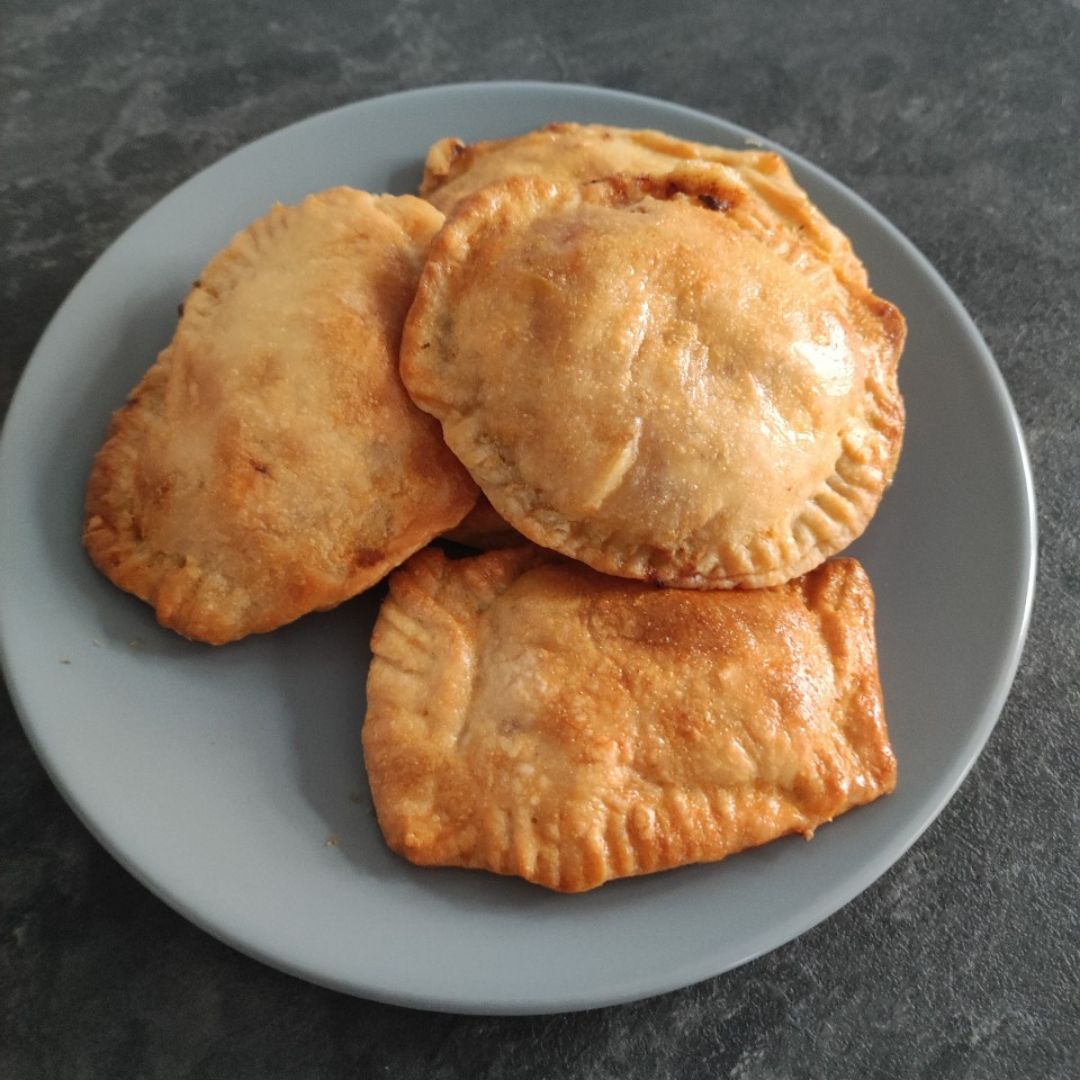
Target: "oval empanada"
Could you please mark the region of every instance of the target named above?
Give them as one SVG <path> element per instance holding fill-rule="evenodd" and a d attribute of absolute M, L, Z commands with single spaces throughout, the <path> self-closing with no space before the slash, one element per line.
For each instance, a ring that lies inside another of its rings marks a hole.
<path fill-rule="evenodd" d="M 783 225 L 799 232 L 802 243 L 815 245 L 853 282 L 866 286 L 866 275 L 846 236 L 826 219 L 796 182 L 779 154 L 758 148 L 733 149 L 688 141 L 654 130 L 634 130 L 599 124 L 554 123 L 538 130 L 509 138 L 467 144 L 456 138 L 445 138 L 433 144 L 428 153 L 419 193 L 448 215 L 467 197 L 483 188 L 517 175 L 531 175 L 550 180 L 583 182 L 617 175 L 662 175 L 684 163 L 709 162 L 733 168 L 761 199 L 760 211 L 769 213 L 776 227 Z"/>
<path fill-rule="evenodd" d="M 338 188 L 274 210 L 240 233 L 211 261 L 187 297 L 175 336 L 114 418 L 106 441 L 95 460 L 87 492 L 84 542 L 93 561 L 114 583 L 154 605 L 159 622 L 190 638 L 217 644 L 274 628 L 313 610 L 329 608 L 370 586 L 440 531 L 457 523 L 476 501 L 476 488 L 441 439 L 437 424 L 413 405 L 400 382 L 397 366 L 400 331 L 429 245 L 443 217 L 425 201 Z"/>

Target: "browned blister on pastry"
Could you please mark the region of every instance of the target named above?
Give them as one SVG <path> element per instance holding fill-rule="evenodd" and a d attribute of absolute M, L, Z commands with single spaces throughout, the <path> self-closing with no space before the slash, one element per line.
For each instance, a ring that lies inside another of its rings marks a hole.
<path fill-rule="evenodd" d="M 736 171 L 714 163 L 690 163 L 665 177 L 619 177 L 578 186 L 521 176 L 481 190 L 457 209 L 433 245 L 403 334 L 401 375 L 415 402 L 442 420 L 445 438 L 501 516 L 528 538 L 613 574 L 696 588 L 757 587 L 781 583 L 817 565 L 863 532 L 893 475 L 902 440 L 903 410 L 895 375 L 906 329 L 899 311 L 858 282 L 795 229 L 777 225 L 772 211 Z"/>
<path fill-rule="evenodd" d="M 893 790 L 897 768 L 887 737 L 875 652 L 872 592 L 865 573 L 855 560 L 840 559 L 784 586 L 754 591 L 701 592 L 665 589 L 606 576 L 529 546 L 453 562 L 432 548 L 418 554 L 394 574 L 374 632 L 363 745 L 372 794 L 381 829 L 390 847 L 415 863 L 488 869 L 567 892 L 589 889 L 608 880 L 716 859 L 794 832 L 809 836 L 820 824 Z"/>
<path fill-rule="evenodd" d="M 371 195 L 341 187 L 274 210 L 242 232 L 210 262 L 187 297 L 174 337 L 113 419 L 107 439 L 95 460 L 87 494 L 84 542 L 94 562 L 114 583 L 154 605 L 160 623 L 194 639 L 219 643 L 275 628 L 311 610 L 330 608 L 374 583 L 443 529 L 456 524 L 474 504 L 477 490 L 441 439 L 437 424 L 411 404 L 396 369 L 400 332 L 430 241 L 442 224 L 442 215 L 419 198 Z"/>
<path fill-rule="evenodd" d="M 617 175 L 664 175 L 683 163 L 713 163 L 733 168 L 761 199 L 761 212 L 769 214 L 775 226 L 795 229 L 803 242 L 817 245 L 837 267 L 854 281 L 865 286 L 867 277 L 846 236 L 826 219 L 797 184 L 783 159 L 774 152 L 755 148 L 731 149 L 684 140 L 655 130 L 634 130 L 600 124 L 553 123 L 539 130 L 509 138 L 467 144 L 457 138 L 445 138 L 432 145 L 427 156 L 420 193 L 448 215 L 465 199 L 483 188 L 518 175 L 579 183 Z"/>

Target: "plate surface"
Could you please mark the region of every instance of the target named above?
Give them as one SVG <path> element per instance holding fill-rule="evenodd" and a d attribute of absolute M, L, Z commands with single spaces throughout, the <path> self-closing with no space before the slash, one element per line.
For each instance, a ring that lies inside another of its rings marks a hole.
<path fill-rule="evenodd" d="M 969 769 L 996 721 L 1016 669 L 1030 611 L 1035 559 L 1033 494 L 1021 433 L 1001 376 L 968 315 L 925 259 L 877 213 L 819 169 L 786 154 L 811 197 L 850 235 L 878 291 L 905 311 L 911 332 L 900 374 L 910 417 L 898 477 L 866 535 L 851 550 L 865 563 L 877 591 L 881 673 L 900 777 L 896 794 L 822 828 L 811 844 L 793 837 L 721 863 L 617 883 L 571 898 L 477 872 L 415 869 L 384 849 L 368 802 L 359 742 L 369 638 L 380 591 L 269 635 L 219 649 L 189 644 L 157 626 L 148 607 L 113 588 L 90 566 L 79 545 L 83 488 L 110 415 L 171 335 L 178 302 L 211 254 L 272 203 L 341 183 L 377 191 L 415 191 L 425 150 L 438 137 L 492 138 L 562 119 L 656 128 L 696 140 L 742 146 L 751 133 L 702 113 L 638 96 L 577 86 L 490 83 L 440 87 L 371 100 L 313 117 L 241 149 L 182 185 L 128 229 L 87 273 L 46 330 L 15 397 L 0 445 L 0 637 L 8 685 L 33 744 L 62 793 L 108 850 L 160 897 L 209 932 L 269 964 L 343 991 L 413 1006 L 498 1013 L 570 1010 L 644 997 L 715 975 L 788 941 L 841 907 L 885 871 L 933 820 Z"/>

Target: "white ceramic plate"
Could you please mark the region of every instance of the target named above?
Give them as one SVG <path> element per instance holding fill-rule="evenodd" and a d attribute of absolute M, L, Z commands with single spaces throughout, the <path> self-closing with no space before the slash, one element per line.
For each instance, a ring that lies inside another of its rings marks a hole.
<path fill-rule="evenodd" d="M 901 378 L 910 420 L 899 474 L 870 529 L 855 547 L 877 589 L 881 673 L 900 776 L 897 793 L 821 829 L 812 843 L 790 838 L 721 863 L 622 882 L 573 898 L 477 872 L 415 869 L 384 849 L 368 803 L 359 741 L 368 640 L 379 592 L 269 635 L 219 649 L 193 645 L 156 626 L 149 608 L 110 586 L 89 564 L 79 545 L 83 484 L 110 414 L 171 335 L 178 302 L 211 254 L 273 202 L 342 183 L 378 191 L 414 191 L 427 145 L 446 134 L 489 139 L 568 119 L 658 128 L 693 139 L 742 146 L 750 133 L 704 114 L 637 96 L 586 87 L 512 83 L 438 87 L 363 102 L 311 118 L 245 147 L 185 183 L 129 228 L 87 273 L 45 332 L 15 397 L 0 446 L 0 628 L 6 677 L 29 736 L 60 790 L 100 841 L 141 881 L 196 924 L 253 956 L 310 980 L 356 994 L 428 1008 L 491 1012 L 569 1010 L 639 998 L 715 975 L 792 939 L 848 902 L 892 864 L 931 822 L 964 777 L 996 721 L 1017 666 L 1031 601 L 1035 558 L 1033 496 L 1021 434 L 1000 373 L 968 316 L 929 264 L 876 212 L 822 172 L 789 153 L 788 160 L 811 195 L 852 238 L 879 292 L 900 305 L 911 325 Z"/>

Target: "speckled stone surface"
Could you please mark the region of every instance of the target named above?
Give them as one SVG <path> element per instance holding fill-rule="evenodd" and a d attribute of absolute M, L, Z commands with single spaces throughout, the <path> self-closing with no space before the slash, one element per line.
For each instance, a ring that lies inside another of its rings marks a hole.
<path fill-rule="evenodd" d="M 67 291 L 120 230 L 185 177 L 247 140 L 329 106 L 397 89 L 467 79 L 518 77 L 576 81 L 641 91 L 713 112 L 769 135 L 814 160 L 873 202 L 931 258 L 970 310 L 998 358 L 1026 431 L 1040 499 L 1040 585 L 1029 643 L 1011 698 L 989 745 L 953 802 L 906 857 L 854 903 L 802 938 L 735 972 L 649 1002 L 575 1015 L 510 1020 L 429 1015 L 337 996 L 261 966 L 198 931 L 135 883 L 86 833 L 43 774 L 5 696 L 0 721 L 0 1078 L 391 1077 L 1063 1078 L 1080 1076 L 1080 436 L 1080 4 L 1075 0 L 954 4 L 905 0 L 820 0 L 815 4 L 574 2 L 493 7 L 475 0 L 330 3 L 0 0 L 0 328 L 0 401 L 4 410 L 34 343 Z"/>

